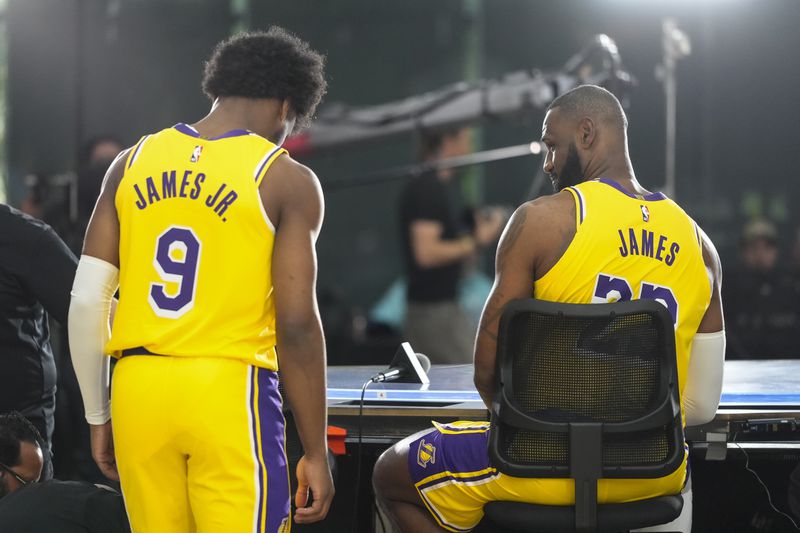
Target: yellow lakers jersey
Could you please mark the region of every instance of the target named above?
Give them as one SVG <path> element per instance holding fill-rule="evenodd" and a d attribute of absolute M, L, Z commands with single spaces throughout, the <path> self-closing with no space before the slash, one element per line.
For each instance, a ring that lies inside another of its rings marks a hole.
<path fill-rule="evenodd" d="M 682 395 L 689 362 L 691 343 L 710 302 L 711 282 L 703 260 L 700 232 L 693 220 L 675 203 L 659 192 L 641 198 L 631 195 L 615 181 L 600 179 L 566 188 L 575 199 L 577 229 L 573 241 L 553 268 L 534 283 L 535 298 L 556 302 L 577 303 L 601 303 L 644 298 L 658 300 L 667 307 L 674 320 L 679 386 Z"/>
<path fill-rule="evenodd" d="M 258 189 L 271 164 L 286 150 L 249 131 L 235 130 L 214 139 L 204 139 L 190 126 L 180 124 L 142 138 L 128 155 L 115 200 L 120 226 L 120 298 L 107 351 L 118 355 L 125 350 L 144 350 L 157 354 L 176 356 L 207 356 L 236 358 L 260 367 L 277 370 L 275 319 L 271 266 L 275 228 L 265 212 Z"/>

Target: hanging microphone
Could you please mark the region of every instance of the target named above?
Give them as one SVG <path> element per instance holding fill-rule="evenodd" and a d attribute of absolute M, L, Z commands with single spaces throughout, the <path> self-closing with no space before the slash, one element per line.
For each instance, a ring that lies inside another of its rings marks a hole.
<path fill-rule="evenodd" d="M 427 373 L 430 368 L 430 360 L 426 355 L 419 353 L 415 353 L 408 342 L 403 342 L 396 352 L 394 357 L 387 370 L 379 373 L 372 377 L 370 381 L 374 383 L 391 381 L 427 384 L 430 382 Z"/>

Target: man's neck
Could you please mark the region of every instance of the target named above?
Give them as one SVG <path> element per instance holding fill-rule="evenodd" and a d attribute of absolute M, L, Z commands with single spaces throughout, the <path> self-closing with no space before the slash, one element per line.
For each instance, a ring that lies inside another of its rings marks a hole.
<path fill-rule="evenodd" d="M 230 131 L 239 129 L 255 131 L 256 126 L 253 120 L 254 111 L 252 100 L 243 98 L 227 98 L 216 100 L 208 114 L 192 125 L 204 138 L 211 138 L 222 135 Z"/>
<path fill-rule="evenodd" d="M 616 161 L 606 161 L 593 165 L 590 163 L 587 167 L 585 174 L 588 180 L 605 179 L 612 180 L 620 184 L 625 190 L 634 195 L 643 196 L 652 193 L 642 187 L 637 180 L 631 163 L 627 155 L 623 159 Z"/>

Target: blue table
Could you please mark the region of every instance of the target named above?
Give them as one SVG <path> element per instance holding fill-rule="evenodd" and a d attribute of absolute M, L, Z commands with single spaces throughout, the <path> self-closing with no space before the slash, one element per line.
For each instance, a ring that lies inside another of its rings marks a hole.
<path fill-rule="evenodd" d="M 365 442 L 392 442 L 403 436 L 430 426 L 430 420 L 448 421 L 458 419 L 487 420 L 488 413 L 472 382 L 472 365 L 433 365 L 429 373 L 430 384 L 386 383 L 371 384 L 365 391 L 362 423 Z M 761 420 L 790 423 L 800 417 L 800 360 L 762 360 L 758 361 L 726 361 L 722 399 L 715 419 L 711 424 L 687 430 L 687 438 L 697 440 L 726 440 L 733 431 L 742 430 L 742 423 Z M 386 368 L 382 366 L 343 366 L 328 368 L 328 410 L 331 423 L 347 428 L 351 433 L 356 430 L 362 386 L 371 376 Z"/>

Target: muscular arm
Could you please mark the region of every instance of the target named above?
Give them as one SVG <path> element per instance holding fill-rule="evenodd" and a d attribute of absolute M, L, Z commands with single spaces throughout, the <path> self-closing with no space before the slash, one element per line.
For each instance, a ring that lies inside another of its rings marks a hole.
<path fill-rule="evenodd" d="M 698 425 L 712 421 L 718 407 L 722 389 L 725 348 L 724 318 L 721 297 L 721 287 L 722 273 L 720 260 L 712 241 L 701 231 L 703 242 L 703 255 L 712 288 L 710 304 L 701 322 L 692 344 L 689 366 L 683 393 L 684 414 L 687 425 Z"/>
<path fill-rule="evenodd" d="M 71 355 L 83 398 L 88 422 L 92 424 L 104 424 L 108 419 L 108 377 L 109 363 L 104 354 L 104 348 L 109 336 L 108 324 L 111 301 L 116 285 L 116 275 L 119 264 L 118 254 L 119 228 L 114 199 L 123 171 L 126 152 L 122 153 L 111 166 L 105 177 L 102 189 L 87 229 L 82 256 L 72 286 L 68 325 Z"/>
<path fill-rule="evenodd" d="M 118 283 L 119 263 L 119 225 L 115 204 L 116 192 L 123 174 L 125 161 L 128 151 L 123 151 L 112 164 L 104 180 L 103 186 L 88 227 L 81 258 L 77 268 L 71 294 L 68 322 L 70 349 L 84 404 L 87 420 L 90 424 L 92 453 L 101 471 L 110 479 L 118 479 L 115 463 L 110 425 L 109 388 L 109 358 L 104 356 L 105 345 L 109 337 L 109 315 L 111 311 L 112 299 Z"/>
<path fill-rule="evenodd" d="M 272 167 L 265 178 L 268 186 L 262 186 L 262 196 L 269 211 L 277 212 L 277 217 L 270 215 L 277 227 L 272 263 L 272 272 L 275 295 L 278 352 L 282 377 L 291 407 L 297 419 L 298 430 L 306 455 L 326 456 L 326 401 L 325 347 L 316 298 L 317 262 L 315 244 L 322 224 L 323 212 L 322 194 L 316 176 L 309 170 L 282 156 Z"/>
<path fill-rule="evenodd" d="M 575 233 L 574 202 L 567 192 L 543 197 L 519 207 L 509 221 L 500 239 L 496 256 L 494 284 L 483 309 L 475 345 L 474 364 L 474 383 L 486 406 L 490 409 L 494 391 L 497 338 L 500 317 L 507 303 L 515 299 L 532 297 L 534 293 L 534 281 L 546 273 L 562 255 Z"/>
<path fill-rule="evenodd" d="M 722 271 L 720 258 L 712 242 L 705 233 L 701 231 L 701 235 L 703 243 L 703 256 L 712 286 L 712 294 L 710 303 L 698 329 L 698 333 L 712 333 L 724 330 L 724 321 L 721 297 Z"/>
<path fill-rule="evenodd" d="M 301 494 L 303 485 L 312 489 L 315 500 L 311 510 L 298 510 L 297 521 L 314 521 L 324 517 L 333 493 L 327 480 L 312 476 L 329 475 L 327 456 L 326 366 L 325 345 L 316 297 L 317 261 L 315 245 L 322 223 L 324 208 L 321 189 L 314 172 L 282 155 L 268 171 L 260 190 L 267 213 L 276 225 L 276 235 L 272 261 L 272 273 L 276 310 L 277 346 L 281 376 L 304 450 L 304 461 L 311 466 L 305 470 L 308 474 L 308 483 L 298 477 L 301 487 L 298 491 L 298 508 L 306 504 L 305 496 Z"/>
<path fill-rule="evenodd" d="M 105 176 L 101 192 L 88 225 L 83 247 L 82 254 L 97 258 L 115 266 L 119 268 L 119 223 L 115 203 L 116 192 L 123 175 L 125 162 L 130 149 L 127 149 L 120 154 L 111 165 Z"/>

